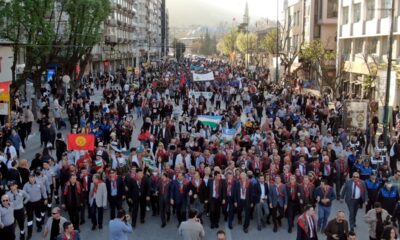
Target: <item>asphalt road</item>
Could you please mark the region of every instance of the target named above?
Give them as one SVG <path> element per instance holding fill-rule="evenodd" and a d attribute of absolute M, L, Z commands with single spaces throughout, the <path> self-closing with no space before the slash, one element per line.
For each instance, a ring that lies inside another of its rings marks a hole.
<path fill-rule="evenodd" d="M 175 216 L 172 216 L 170 221 L 164 229 L 160 227 L 161 221 L 159 216 L 151 216 L 152 212 L 147 212 L 146 217 L 146 222 L 142 225 L 138 219 L 137 225 L 129 239 L 152 240 L 164 239 L 165 240 L 175 240 L 180 239 L 177 233 L 177 222 Z M 271 239 L 275 238 L 280 239 L 296 239 L 296 235 L 297 227 L 290 235 L 287 231 L 287 222 L 284 218 L 282 222 L 283 226 L 279 228 L 277 233 L 272 232 L 272 225 L 267 225 L 267 227 L 258 232 L 255 221 L 251 221 L 249 231 L 247 234 L 243 232 L 242 227 L 237 225 L 237 217 L 232 230 L 229 229 L 227 223 L 223 222 L 223 218 L 221 218 L 220 226 L 227 234 L 227 239 L 236 240 L 244 240 Z M 108 225 L 109 217 L 109 212 L 105 209 L 104 220 L 104 226 L 102 230 L 91 231 L 91 226 L 90 219 L 86 219 L 86 223 L 81 226 L 81 239 L 93 239 L 102 240 L 109 239 Z M 37 128 L 37 124 L 35 124 L 33 134 L 29 139 L 27 143 L 27 148 L 25 153 L 21 154 L 21 159 L 25 158 L 31 161 L 37 152 L 41 152 L 40 143 L 40 137 Z M 359 239 L 368 239 L 368 227 L 363 220 L 365 209 L 359 210 L 357 218 L 357 228 L 354 228 Z M 216 239 L 216 233 L 218 229 L 211 229 L 208 217 L 203 217 L 206 235 L 205 239 Z M 344 210 L 348 218 L 348 211 L 345 204 L 335 200 L 332 209 L 330 219 L 334 219 L 336 211 Z M 138 145 L 137 137 L 140 130 L 136 129 L 133 134 L 132 139 L 132 146 Z M 98 102 L 101 100 L 101 92 L 97 90 L 91 100 Z M 42 233 L 37 233 L 34 227 L 34 234 L 32 239 L 43 239 Z M 138 128 L 142 125 L 142 120 L 138 119 L 135 123 Z M 319 239 L 327 239 L 323 234 L 319 234 Z M 63 130 L 62 132 L 65 138 L 68 130 Z M 68 214 L 64 212 L 61 214 L 68 219 Z M 127 210 L 126 204 L 125 209 Z M 67 123 L 69 129 L 69 124 Z"/>

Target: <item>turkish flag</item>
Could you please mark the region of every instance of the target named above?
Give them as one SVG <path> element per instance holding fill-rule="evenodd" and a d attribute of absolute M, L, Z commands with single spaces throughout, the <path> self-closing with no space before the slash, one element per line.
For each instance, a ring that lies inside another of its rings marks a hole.
<path fill-rule="evenodd" d="M 95 142 L 95 138 L 94 134 L 68 134 L 68 150 L 88 150 L 92 151 L 94 150 Z"/>

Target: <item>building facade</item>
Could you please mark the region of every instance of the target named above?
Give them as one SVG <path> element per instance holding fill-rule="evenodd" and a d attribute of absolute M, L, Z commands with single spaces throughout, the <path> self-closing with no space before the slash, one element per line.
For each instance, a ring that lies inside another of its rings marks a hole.
<path fill-rule="evenodd" d="M 166 7 L 166 0 L 162 0 L 161 9 L 161 55 L 164 56 L 168 56 L 169 50 L 169 15 L 168 11 Z"/>
<path fill-rule="evenodd" d="M 382 107 L 386 90 L 386 75 L 389 44 L 389 38 L 391 22 L 391 0 L 339 0 L 339 6 L 337 66 L 342 73 L 341 83 L 343 90 L 351 94 L 352 98 L 364 98 L 377 100 Z M 400 65 L 400 16 L 399 1 L 395 1 L 394 16 L 394 31 L 393 52 L 392 56 L 393 62 L 393 69 L 398 69 Z M 398 71 L 393 70 L 392 79 L 390 86 L 391 91 L 389 103 L 391 107 L 400 101 L 399 95 Z"/>
<path fill-rule="evenodd" d="M 284 13 L 285 23 L 283 28 L 284 34 L 282 45 L 283 50 L 289 55 L 299 53 L 303 43 L 308 43 L 314 40 L 320 40 L 327 51 L 336 51 L 338 7 L 338 0 L 285 0 L 284 5 Z M 316 79 L 319 74 L 307 73 L 303 72 L 301 78 L 308 80 L 318 80 L 319 84 L 324 84 L 321 79 Z M 335 61 L 323 64 L 327 67 L 328 76 L 335 77 Z M 292 69 L 296 69 L 301 64 L 297 58 Z"/>

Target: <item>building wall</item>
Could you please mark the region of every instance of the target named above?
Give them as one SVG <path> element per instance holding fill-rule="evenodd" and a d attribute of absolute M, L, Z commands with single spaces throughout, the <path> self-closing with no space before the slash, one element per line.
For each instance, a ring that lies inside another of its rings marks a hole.
<path fill-rule="evenodd" d="M 344 90 L 350 92 L 357 98 L 365 98 L 370 89 L 372 92 L 372 97 L 379 101 L 383 92 L 379 90 L 381 82 L 378 76 L 369 89 L 364 88 L 369 78 L 377 76 L 374 70 L 378 65 L 382 69 L 387 64 L 388 38 L 390 31 L 390 11 L 386 10 L 391 8 L 391 0 L 340 0 L 339 5 L 338 38 L 338 65 L 344 66 L 344 76 L 341 82 Z M 400 57 L 400 30 L 399 19 L 400 21 L 399 1 L 395 1 L 395 15 L 393 51 L 392 58 L 395 60 L 394 65 L 398 65 Z M 395 88 L 396 96 L 390 105 L 398 104 L 399 100 L 399 84 L 395 81 L 391 81 L 391 88 Z"/>
<path fill-rule="evenodd" d="M 13 60 L 13 51 L 11 46 L 5 45 L 1 45 L 0 43 L 0 82 L 4 82 L 11 81 L 12 79 L 12 73 L 11 69 Z"/>

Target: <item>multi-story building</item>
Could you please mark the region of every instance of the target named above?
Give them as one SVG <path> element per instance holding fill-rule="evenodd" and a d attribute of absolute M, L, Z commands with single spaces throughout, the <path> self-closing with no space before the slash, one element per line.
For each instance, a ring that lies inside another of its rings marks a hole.
<path fill-rule="evenodd" d="M 351 94 L 355 98 L 365 98 L 372 99 L 374 98 L 383 104 L 384 100 L 386 81 L 386 75 L 389 44 L 389 38 L 391 22 L 391 0 L 340 0 L 339 5 L 337 66 L 342 75 L 341 82 L 343 90 Z M 392 60 L 393 58 L 394 69 L 398 69 L 400 56 L 400 16 L 399 1 L 395 1 L 394 16 L 394 36 Z M 391 95 L 389 105 L 393 105 L 400 100 L 399 95 L 399 85 L 395 79 L 396 74 L 394 74 L 390 85 Z"/>
<path fill-rule="evenodd" d="M 129 66 L 135 65 L 133 54 L 133 49 L 135 25 L 134 18 L 136 11 L 134 7 L 134 0 L 110 0 L 112 9 L 111 13 L 104 23 L 104 36 L 101 42 L 94 47 L 92 53 L 93 56 L 91 69 L 95 71 L 103 72 L 105 71 L 114 72 L 121 69 L 125 69 Z"/>
<path fill-rule="evenodd" d="M 284 11 L 285 23 L 283 28 L 285 36 L 282 43 L 283 49 L 286 53 L 299 53 L 302 44 L 310 42 L 314 40 L 320 40 L 324 45 L 326 50 L 335 51 L 336 49 L 337 22 L 338 10 L 338 0 L 285 0 L 284 5 Z M 330 77 L 334 77 L 335 73 L 335 62 L 323 64 L 330 69 L 326 69 Z M 307 73 L 303 73 L 303 79 L 317 80 L 317 74 Z M 295 62 L 293 69 L 300 65 L 298 58 Z"/>
<path fill-rule="evenodd" d="M 161 9 L 161 55 L 163 56 L 167 56 L 169 51 L 169 15 L 168 11 L 166 7 L 166 0 L 162 0 Z"/>

